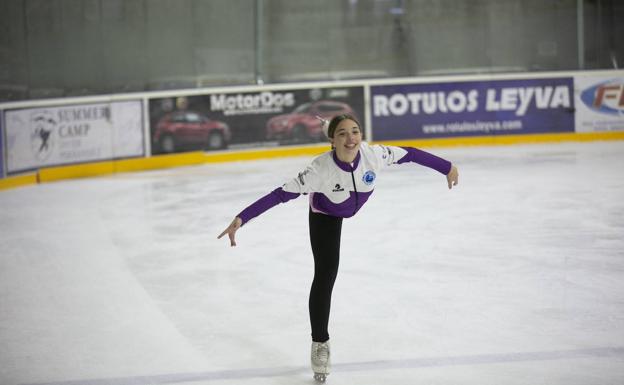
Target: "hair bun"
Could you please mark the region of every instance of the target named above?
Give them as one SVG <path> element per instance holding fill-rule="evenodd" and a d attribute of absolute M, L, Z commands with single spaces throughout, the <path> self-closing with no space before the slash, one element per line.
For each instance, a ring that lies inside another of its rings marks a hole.
<path fill-rule="evenodd" d="M 325 136 L 325 137 L 329 138 L 329 132 L 328 134 L 329 125 L 330 121 L 325 119 L 323 119 L 322 122 L 322 130 Z"/>
<path fill-rule="evenodd" d="M 321 125 L 322 131 L 327 138 L 329 138 L 329 134 L 328 129 L 329 129 L 330 121 L 319 116 L 315 116 L 321 123 Z"/>

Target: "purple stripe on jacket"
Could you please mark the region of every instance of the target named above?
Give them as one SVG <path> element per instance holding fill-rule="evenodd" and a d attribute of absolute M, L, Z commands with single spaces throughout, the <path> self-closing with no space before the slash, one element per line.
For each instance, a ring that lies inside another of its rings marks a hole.
<path fill-rule="evenodd" d="M 452 166 L 451 163 L 446 160 L 424 151 L 420 150 L 416 148 L 408 147 L 401 147 L 408 153 L 395 163 L 401 164 L 408 162 L 413 162 L 434 169 L 442 174 L 447 175 L 450 171 Z"/>
<path fill-rule="evenodd" d="M 311 194 L 311 205 L 314 212 L 321 212 L 332 216 L 346 218 L 352 217 L 365 203 L 373 192 L 373 190 L 367 192 L 358 192 L 350 191 L 350 195 L 348 199 L 340 203 L 334 203 L 323 194 L 321 193 L 315 193 Z"/>

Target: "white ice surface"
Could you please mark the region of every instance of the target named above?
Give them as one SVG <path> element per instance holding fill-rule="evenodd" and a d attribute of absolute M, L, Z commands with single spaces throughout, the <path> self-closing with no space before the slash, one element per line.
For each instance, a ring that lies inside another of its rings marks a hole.
<path fill-rule="evenodd" d="M 376 192 L 356 217 L 344 221 L 340 270 L 334 292 L 330 329 L 334 367 L 327 384 L 567 384 L 624 384 L 624 141 L 429 150 L 458 164 L 461 184 L 449 192 L 443 175 L 416 165 L 395 166 L 379 176 Z M 297 158 L 200 166 L 38 185 L 0 192 L 0 384 L 57 384 L 313 384 L 309 363 L 309 328 L 307 301 L 313 266 L 307 232 L 307 199 L 303 197 L 273 209 L 239 230 L 237 248 L 230 248 L 227 239 L 215 239 L 239 210 L 298 173 L 311 158 Z"/>

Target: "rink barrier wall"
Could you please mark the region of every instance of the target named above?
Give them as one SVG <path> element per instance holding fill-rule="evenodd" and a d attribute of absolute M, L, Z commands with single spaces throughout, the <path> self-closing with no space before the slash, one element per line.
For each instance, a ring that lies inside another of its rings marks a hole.
<path fill-rule="evenodd" d="M 315 156 L 329 150 L 329 145 L 319 145 L 262 150 L 227 151 L 214 153 L 192 152 L 170 155 L 163 155 L 146 158 L 137 158 L 64 166 L 44 168 L 35 173 L 9 177 L 0 180 L 0 190 L 43 183 L 72 179 L 111 175 L 117 173 L 137 172 L 187 166 L 200 165 L 210 163 L 218 163 L 302 156 Z M 401 146 L 409 146 L 423 148 L 438 148 L 464 146 L 493 146 L 538 143 L 624 140 L 624 132 L 606 132 L 600 133 L 539 134 L 533 135 L 514 135 L 433 139 L 372 142 L 382 144 Z"/>
<path fill-rule="evenodd" d="M 329 149 L 327 142 L 304 146 L 260 147 L 209 152 L 191 152 L 168 155 L 154 155 L 151 148 L 149 102 L 157 98 L 170 98 L 213 95 L 221 93 L 229 95 L 248 93 L 291 91 L 343 87 L 363 87 L 364 108 L 363 119 L 367 138 L 372 138 L 372 143 L 384 143 L 402 146 L 429 147 L 477 146 L 500 145 L 570 141 L 624 140 L 624 131 L 621 119 L 611 126 L 603 124 L 612 116 L 602 115 L 597 118 L 595 111 L 589 111 L 579 102 L 575 114 L 582 112 L 587 119 L 577 119 L 571 132 L 529 133 L 510 135 L 457 136 L 433 138 L 417 138 L 374 140 L 371 111 L 372 88 L 378 86 L 426 84 L 477 81 L 489 82 L 503 80 L 529 80 L 568 77 L 579 78 L 584 81 L 573 91 L 582 96 L 604 83 L 605 79 L 624 79 L 624 71 L 620 70 L 586 71 L 504 74 L 494 74 L 373 79 L 260 85 L 248 85 L 107 95 L 0 103 L 0 128 L 5 131 L 6 112 L 12 110 L 44 108 L 56 109 L 68 106 L 103 103 L 135 102 L 140 99 L 142 106 L 141 120 L 144 154 L 125 155 L 124 159 L 76 160 L 72 163 L 55 166 L 40 165 L 36 170 L 27 168 L 11 176 L 6 161 L 1 166 L 4 174 L 0 181 L 0 190 L 16 187 L 59 180 L 107 175 L 116 173 L 152 170 L 209 163 L 240 161 L 296 156 L 314 156 Z M 612 89 L 607 96 L 611 100 L 620 99 Z M 5 150 L 1 155 L 4 161 L 8 155 Z M 2 140 L 6 137 L 6 132 L 2 132 Z M 619 91 L 621 96 L 624 92 L 623 88 Z M 6 146 L 7 142 L 3 141 L 2 146 Z"/>

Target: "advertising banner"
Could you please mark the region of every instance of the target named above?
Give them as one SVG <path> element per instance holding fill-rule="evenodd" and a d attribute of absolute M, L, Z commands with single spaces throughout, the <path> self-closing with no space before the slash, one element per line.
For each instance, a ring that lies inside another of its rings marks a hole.
<path fill-rule="evenodd" d="M 574 132 L 574 98 L 572 77 L 557 78 L 453 82 L 441 83 L 371 86 L 371 103 L 373 134 L 373 140 L 391 140 L 493 135 L 568 132 Z"/>
<path fill-rule="evenodd" d="M 59 107 L 47 107 L 5 111 L 5 118 L 7 169 L 9 173 L 30 170 L 45 166 L 61 165 L 111 159 L 140 156 L 144 155 L 142 123 L 142 107 L 140 101 L 125 101 L 123 102 L 84 104 Z"/>
<path fill-rule="evenodd" d="M 310 143 L 326 141 L 321 129 L 321 123 L 316 117 L 330 118 L 338 114 L 349 113 L 362 120 L 364 115 L 364 94 L 363 87 L 319 87 L 309 89 L 271 90 L 252 92 L 240 92 L 216 93 L 203 95 L 153 99 L 149 100 L 150 126 L 153 154 L 167 153 L 191 150 L 215 150 L 229 148 L 265 147 L 275 145 Z"/>
<path fill-rule="evenodd" d="M 624 130 L 624 74 L 619 77 L 575 76 L 575 86 L 577 91 L 576 98 L 576 132 L 595 132 L 618 131 Z"/>

